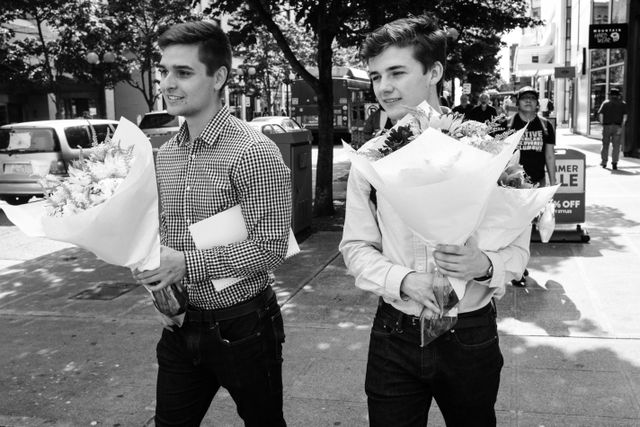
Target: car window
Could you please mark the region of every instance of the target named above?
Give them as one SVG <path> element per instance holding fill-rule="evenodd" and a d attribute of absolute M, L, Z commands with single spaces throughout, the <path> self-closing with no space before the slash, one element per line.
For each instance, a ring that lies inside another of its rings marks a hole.
<path fill-rule="evenodd" d="M 170 127 L 179 127 L 179 121 L 177 116 L 175 116 L 168 114 L 149 114 L 144 116 L 140 123 L 139 128 L 142 129 L 167 128 Z"/>
<path fill-rule="evenodd" d="M 95 136 L 98 143 L 104 142 L 107 136 L 113 134 L 112 128 L 106 124 L 101 124 L 91 126 L 86 125 L 67 127 L 64 131 L 69 147 L 74 149 L 83 148 L 90 148 L 93 144 L 93 133 L 95 131 Z M 92 132 L 91 128 L 93 128 L 93 132 Z"/>
<path fill-rule="evenodd" d="M 0 129 L 0 152 L 5 151 L 36 152 L 48 152 L 55 151 L 59 145 L 54 129 L 42 128 L 16 128 L 12 129 Z"/>
<path fill-rule="evenodd" d="M 297 123 L 290 119 L 284 119 L 282 122 L 282 126 L 287 130 L 295 130 L 300 129 L 300 126 L 297 125 Z"/>

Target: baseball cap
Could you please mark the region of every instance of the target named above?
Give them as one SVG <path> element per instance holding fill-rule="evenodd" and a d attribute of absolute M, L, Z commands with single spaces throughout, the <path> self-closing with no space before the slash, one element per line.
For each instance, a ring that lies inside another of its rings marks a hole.
<path fill-rule="evenodd" d="M 539 94 L 537 90 L 530 86 L 525 86 L 518 90 L 517 94 L 517 98 L 518 100 L 525 94 L 530 93 L 534 94 L 537 98 L 539 98 Z"/>

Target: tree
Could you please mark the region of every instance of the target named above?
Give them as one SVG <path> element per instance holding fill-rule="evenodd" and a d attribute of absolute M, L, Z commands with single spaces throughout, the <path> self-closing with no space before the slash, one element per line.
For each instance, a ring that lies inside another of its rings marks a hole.
<path fill-rule="evenodd" d="M 50 94 L 56 107 L 56 118 L 62 118 L 64 114 L 61 92 L 63 86 L 73 80 L 70 76 L 86 77 L 90 75 L 89 66 L 83 56 L 89 50 L 98 50 L 109 31 L 99 19 L 100 5 L 88 0 L 52 0 L 45 2 L 40 2 L 25 0 L 4 0 L 0 7 L 0 23 L 5 27 L 0 39 L 1 44 L 0 51 L 0 76 L 8 87 L 25 87 Z M 32 34 L 17 36 L 8 24 L 19 18 L 27 20 L 33 27 Z"/>
<path fill-rule="evenodd" d="M 264 28 L 272 34 L 284 56 L 296 73 L 309 83 L 317 95 L 319 112 L 319 126 L 318 157 L 314 212 L 316 216 L 333 214 L 332 170 L 333 156 L 333 102 L 332 83 L 333 47 L 336 40 L 340 46 L 357 46 L 365 33 L 388 21 L 411 14 L 432 13 L 446 25 L 457 28 L 462 35 L 461 40 L 470 44 L 496 42 L 496 51 L 500 48 L 499 39 L 491 38 L 518 26 L 530 25 L 536 22 L 525 16 L 527 0 L 452 0 L 424 1 L 406 0 L 381 3 L 375 0 L 301 0 L 297 1 L 281 0 L 276 1 L 254 0 L 213 0 L 209 11 L 215 14 L 230 13 L 241 18 L 245 25 L 239 32 L 246 36 L 252 33 L 253 29 Z M 320 74 L 317 78 L 310 74 L 291 46 L 290 42 L 274 18 L 279 15 L 294 16 L 297 24 L 313 35 L 316 53 L 315 59 Z M 453 52 L 450 58 L 461 65 L 452 66 L 448 76 L 470 71 L 465 68 L 466 59 L 462 54 Z M 479 70 L 483 72 L 488 63 L 478 63 Z M 460 47 L 453 46 L 454 50 L 463 48 L 466 44 L 461 42 Z"/>
<path fill-rule="evenodd" d="M 112 30 L 109 42 L 113 48 L 118 53 L 116 62 L 120 65 L 121 75 L 117 76 L 116 80 L 125 82 L 139 91 L 143 96 L 150 112 L 159 96 L 158 83 L 155 74 L 155 65 L 159 62 L 161 55 L 157 41 L 162 32 L 173 24 L 197 18 L 191 11 L 192 0 L 140 0 L 133 2 L 129 0 L 109 0 L 107 8 L 107 15 L 104 19 Z"/>

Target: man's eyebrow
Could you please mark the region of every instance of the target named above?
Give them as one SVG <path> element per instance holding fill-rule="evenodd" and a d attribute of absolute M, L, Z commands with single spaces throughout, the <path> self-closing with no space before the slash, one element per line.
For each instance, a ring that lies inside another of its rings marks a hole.
<path fill-rule="evenodd" d="M 384 72 L 391 72 L 403 69 L 407 68 L 406 67 L 405 65 L 394 65 L 385 69 Z M 377 71 L 373 71 L 369 72 L 369 74 L 370 78 L 373 75 L 377 75 L 381 74 Z"/>
<path fill-rule="evenodd" d="M 161 63 L 157 63 L 156 66 L 157 68 L 166 70 L 167 68 L 171 68 L 178 71 L 185 71 L 183 70 L 191 71 L 194 69 L 193 68 L 187 65 L 180 65 L 166 66 Z"/>

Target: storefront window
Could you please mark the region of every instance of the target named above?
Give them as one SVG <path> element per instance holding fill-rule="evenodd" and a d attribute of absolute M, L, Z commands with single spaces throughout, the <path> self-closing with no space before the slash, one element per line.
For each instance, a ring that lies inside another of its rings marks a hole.
<path fill-rule="evenodd" d="M 606 66 L 606 57 L 607 49 L 592 49 L 591 52 L 591 67 L 594 68 Z"/>
<path fill-rule="evenodd" d="M 626 49 L 610 49 L 610 56 L 609 65 L 613 65 L 626 62 L 625 61 L 626 51 Z"/>
<path fill-rule="evenodd" d="M 609 86 L 616 86 L 622 88 L 624 81 L 624 65 L 618 65 L 620 66 L 611 67 L 609 70 Z"/>
<path fill-rule="evenodd" d="M 606 69 L 594 71 L 591 74 L 590 112 L 590 134 L 593 136 L 601 136 L 602 128 L 597 112 L 600 106 L 606 98 Z"/>
<path fill-rule="evenodd" d="M 627 6 L 628 0 L 612 0 L 611 23 L 627 23 Z"/>
<path fill-rule="evenodd" d="M 626 49 L 599 49 L 591 51 L 591 61 L 590 120 L 589 133 L 593 136 L 600 136 L 602 128 L 597 115 L 597 111 L 606 98 L 606 94 L 611 87 L 624 88 L 624 70 L 626 58 Z M 626 23 L 628 19 L 627 6 L 628 0 L 592 0 L 592 24 Z"/>

